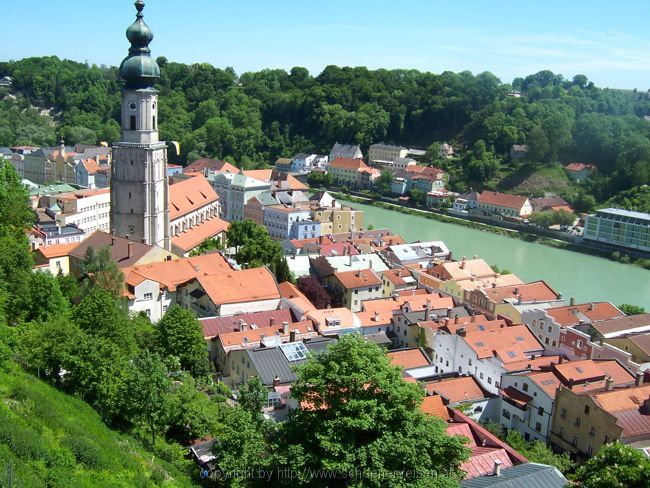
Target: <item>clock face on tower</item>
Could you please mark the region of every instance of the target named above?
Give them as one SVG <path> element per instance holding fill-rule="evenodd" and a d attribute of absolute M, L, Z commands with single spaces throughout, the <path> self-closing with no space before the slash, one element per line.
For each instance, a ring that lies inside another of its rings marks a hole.
<path fill-rule="evenodd" d="M 128 228 L 130 234 L 133 235 L 135 232 L 135 226 L 131 225 Z"/>

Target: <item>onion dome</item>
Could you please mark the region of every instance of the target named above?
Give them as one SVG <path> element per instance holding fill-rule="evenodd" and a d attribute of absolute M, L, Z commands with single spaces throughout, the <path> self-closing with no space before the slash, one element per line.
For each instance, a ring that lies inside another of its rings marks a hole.
<path fill-rule="evenodd" d="M 120 75 L 126 82 L 127 88 L 149 88 L 153 86 L 156 81 L 160 76 L 160 69 L 156 62 L 151 56 L 151 52 L 148 46 L 154 37 L 153 31 L 149 28 L 143 20 L 142 10 L 144 9 L 145 4 L 143 0 L 136 0 L 135 5 L 137 11 L 136 20 L 126 31 L 126 36 L 131 44 L 129 51 L 129 55 L 123 60 L 119 70 Z"/>

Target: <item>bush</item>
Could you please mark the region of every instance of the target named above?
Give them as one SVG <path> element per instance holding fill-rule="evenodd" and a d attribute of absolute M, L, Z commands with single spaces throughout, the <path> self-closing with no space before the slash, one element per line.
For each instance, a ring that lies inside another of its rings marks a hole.
<path fill-rule="evenodd" d="M 62 440 L 61 444 L 70 450 L 73 454 L 77 462 L 87 468 L 93 470 L 111 470 L 116 468 L 112 460 L 105 456 L 101 449 L 87 438 L 76 436 L 67 436 Z"/>

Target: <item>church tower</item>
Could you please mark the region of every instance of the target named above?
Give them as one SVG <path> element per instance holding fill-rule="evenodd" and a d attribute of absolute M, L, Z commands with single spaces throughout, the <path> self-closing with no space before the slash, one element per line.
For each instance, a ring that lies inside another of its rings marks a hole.
<path fill-rule="evenodd" d="M 111 184 L 111 230 L 114 235 L 122 236 L 134 241 L 157 245 L 170 251 L 171 246 L 168 201 L 167 158 L 167 145 L 159 140 L 157 113 L 158 91 L 153 87 L 160 74 L 160 68 L 150 54 L 149 44 L 153 39 L 153 33 L 143 20 L 144 1 L 136 0 L 135 5 L 137 11 L 136 20 L 126 31 L 126 36 L 131 44 L 128 55 L 123 61 L 118 72 L 126 83 L 122 92 L 121 113 L 122 141 L 113 144 L 112 150 L 113 154 Z"/>

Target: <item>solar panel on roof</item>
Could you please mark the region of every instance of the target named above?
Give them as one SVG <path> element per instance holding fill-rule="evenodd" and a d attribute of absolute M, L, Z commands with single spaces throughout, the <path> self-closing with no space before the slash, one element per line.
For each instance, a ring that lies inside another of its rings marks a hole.
<path fill-rule="evenodd" d="M 283 344 L 279 346 L 288 361 L 291 362 L 307 359 L 308 351 L 305 346 L 302 342 L 298 342 L 294 343 Z"/>
<path fill-rule="evenodd" d="M 576 367 L 577 372 L 582 373 L 584 373 L 584 371 L 582 367 Z"/>
<path fill-rule="evenodd" d="M 507 351 L 507 354 L 508 356 L 513 358 L 516 357 L 516 352 L 512 351 Z"/>
<path fill-rule="evenodd" d="M 550 385 L 555 383 L 555 380 L 551 379 L 546 379 L 541 382 L 542 385 Z"/>
<path fill-rule="evenodd" d="M 524 339 L 522 336 L 518 336 L 515 338 L 517 342 L 521 342 L 525 340 Z"/>

